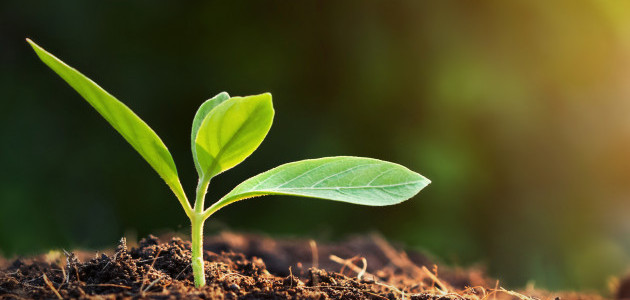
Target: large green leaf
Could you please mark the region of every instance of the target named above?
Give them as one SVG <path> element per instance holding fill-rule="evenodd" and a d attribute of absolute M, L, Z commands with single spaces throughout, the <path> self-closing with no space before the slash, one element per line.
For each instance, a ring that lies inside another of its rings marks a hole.
<path fill-rule="evenodd" d="M 393 205 L 409 199 L 430 183 L 428 179 L 398 164 L 369 158 L 340 156 L 306 160 L 285 164 L 255 176 L 240 184 L 209 209 L 211 213 L 224 206 L 239 200 L 264 195 L 289 195 L 325 199 L 364 205 L 376 206 Z"/>
<path fill-rule="evenodd" d="M 217 106 L 207 114 L 199 129 L 196 139 L 196 153 L 198 161 L 206 179 L 210 178 L 237 165 L 250 155 L 262 143 L 272 124 L 274 113 L 271 94 L 266 93 L 258 95 L 243 97 L 233 97 Z"/>
<path fill-rule="evenodd" d="M 187 211 L 190 206 L 187 201 L 177 173 L 176 167 L 171 155 L 162 141 L 152 129 L 130 109 L 91 80 L 73 68 L 69 66 L 27 38 L 27 40 L 41 60 L 53 70 L 81 95 L 85 100 L 100 113 L 155 170 L 171 188 Z"/>
<path fill-rule="evenodd" d="M 200 165 L 198 161 L 196 150 L 196 138 L 200 127 L 203 121 L 209 112 L 217 106 L 230 98 L 229 94 L 227 92 L 223 92 L 210 99 L 204 102 L 199 108 L 193 120 L 191 135 L 191 147 L 195 166 L 200 177 L 202 176 L 203 172 Z"/>

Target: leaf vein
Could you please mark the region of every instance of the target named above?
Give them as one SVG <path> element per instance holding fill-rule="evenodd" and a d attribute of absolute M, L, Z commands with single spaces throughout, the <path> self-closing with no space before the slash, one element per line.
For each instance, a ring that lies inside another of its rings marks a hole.
<path fill-rule="evenodd" d="M 219 164 L 219 160 L 229 146 L 227 145 L 231 144 L 240 133 L 243 129 L 251 121 L 250 117 L 241 123 L 238 128 L 228 139 L 221 147 L 218 153 L 214 156 L 209 153 L 214 158 L 211 165 L 207 170 L 206 173 L 211 173 Z M 221 139 L 220 135 L 221 131 L 219 129 L 219 134 L 217 138 L 217 142 L 221 143 L 220 139 Z M 223 123 L 226 120 L 222 118 L 221 122 Z M 214 176 L 218 174 L 210 174 Z"/>
<path fill-rule="evenodd" d="M 373 163 L 371 164 L 364 164 L 356 166 L 328 176 L 312 184 L 311 187 L 312 188 L 316 187 L 319 184 L 330 178 L 349 172 L 355 169 L 372 165 L 378 165 Z"/>
<path fill-rule="evenodd" d="M 331 164 L 336 162 L 338 161 L 332 160 L 330 161 L 320 165 L 301 174 L 290 180 L 283 183 L 279 186 L 275 187 L 277 188 L 281 188 L 289 183 L 302 177 L 314 171 L 323 167 Z"/>
<path fill-rule="evenodd" d="M 380 188 L 378 189 L 386 193 L 387 194 L 393 195 L 393 196 L 402 198 L 403 197 L 405 196 L 386 190 L 388 189 L 382 188 Z"/>
<path fill-rule="evenodd" d="M 391 168 L 387 170 L 382 172 L 371 180 L 371 181 L 366 184 L 369 186 L 370 186 L 372 182 L 373 182 L 377 179 L 384 175 L 385 174 L 394 170 L 396 169 L 393 168 Z"/>
<path fill-rule="evenodd" d="M 387 188 L 401 186 L 410 185 L 418 183 L 423 182 L 423 180 L 416 180 L 418 181 L 413 181 L 402 183 L 388 185 L 368 186 L 365 185 L 361 186 L 354 186 L 348 187 L 344 186 L 338 187 L 310 187 L 294 188 L 270 189 L 258 190 L 261 191 L 275 191 L 298 190 L 325 190 L 348 189 L 374 189 Z M 251 191 L 254 192 L 253 188 Z"/>

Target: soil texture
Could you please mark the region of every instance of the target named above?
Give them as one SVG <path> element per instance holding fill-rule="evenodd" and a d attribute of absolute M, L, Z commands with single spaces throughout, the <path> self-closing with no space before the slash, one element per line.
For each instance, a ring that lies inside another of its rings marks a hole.
<path fill-rule="evenodd" d="M 335 244 L 321 244 L 311 240 L 274 239 L 260 236 L 223 233 L 206 238 L 204 255 L 207 285 L 201 289 L 194 288 L 192 271 L 190 267 L 190 243 L 177 237 L 146 237 L 132 248 L 123 238 L 116 249 L 110 253 L 64 252 L 53 251 L 37 257 L 10 261 L 0 259 L 0 299 L 389 299 L 446 300 L 453 299 L 603 299 L 596 295 L 569 293 L 554 293 L 532 289 L 518 292 L 502 289 L 498 282 L 485 276 L 482 270 L 438 267 L 425 255 L 400 251 L 377 235 L 357 236 Z"/>

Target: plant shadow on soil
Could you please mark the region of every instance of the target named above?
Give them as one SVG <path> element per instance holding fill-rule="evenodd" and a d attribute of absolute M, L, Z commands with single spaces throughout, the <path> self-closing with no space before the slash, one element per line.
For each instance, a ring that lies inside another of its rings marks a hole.
<path fill-rule="evenodd" d="M 598 295 L 573 293 L 555 293 L 531 289 L 518 292 L 502 289 L 496 280 L 489 278 L 479 269 L 437 268 L 430 259 L 419 253 L 399 251 L 378 235 L 356 236 L 334 244 L 319 244 L 311 240 L 277 239 L 256 235 L 245 235 L 225 232 L 219 235 L 206 237 L 204 246 L 205 252 L 207 285 L 200 289 L 194 288 L 192 271 L 190 267 L 190 242 L 172 236 L 165 236 L 160 239 L 150 236 L 141 240 L 137 247 L 128 247 L 124 238 L 110 255 L 84 252 L 68 253 L 53 252 L 38 257 L 0 262 L 0 299 L 181 299 L 436 299 L 604 299 Z"/>

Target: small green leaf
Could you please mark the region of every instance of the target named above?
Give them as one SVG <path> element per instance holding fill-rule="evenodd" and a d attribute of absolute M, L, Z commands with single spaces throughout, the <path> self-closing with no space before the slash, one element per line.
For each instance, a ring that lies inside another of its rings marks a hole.
<path fill-rule="evenodd" d="M 162 141 L 154 131 L 130 109 L 91 80 L 73 68 L 69 66 L 27 38 L 27 40 L 41 60 L 53 70 L 81 95 L 86 101 L 100 113 L 155 170 L 169 186 L 177 196 L 187 213 L 191 210 L 178 177 L 175 164 L 169 151 Z"/>
<path fill-rule="evenodd" d="M 241 183 L 209 209 L 215 211 L 224 206 L 239 200 L 264 195 L 289 195 L 325 199 L 363 205 L 380 206 L 397 204 L 412 197 L 429 184 L 430 180 L 398 164 L 369 158 L 340 156 L 305 160 L 285 164 L 255 176 Z"/>
<path fill-rule="evenodd" d="M 227 92 L 223 92 L 210 99 L 204 102 L 199 108 L 194 118 L 192 127 L 191 138 L 191 147 L 195 166 L 200 177 L 202 176 L 203 172 L 199 164 L 196 151 L 196 138 L 200 127 L 203 121 L 209 112 L 217 106 L 230 98 L 229 94 Z"/>
<path fill-rule="evenodd" d="M 262 143 L 272 124 L 274 113 L 271 94 L 266 93 L 258 95 L 243 97 L 233 97 L 217 106 L 207 114 L 199 129 L 196 139 L 196 153 L 199 164 L 206 178 L 210 178 L 237 165 L 250 155 Z"/>

